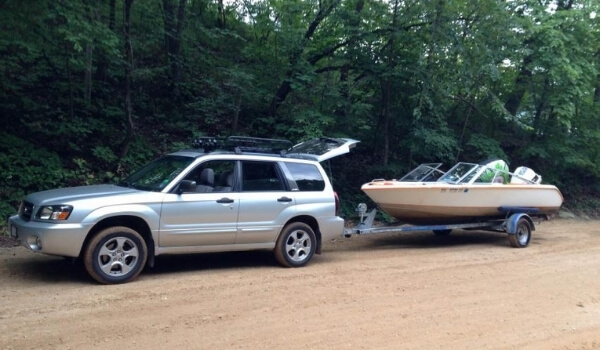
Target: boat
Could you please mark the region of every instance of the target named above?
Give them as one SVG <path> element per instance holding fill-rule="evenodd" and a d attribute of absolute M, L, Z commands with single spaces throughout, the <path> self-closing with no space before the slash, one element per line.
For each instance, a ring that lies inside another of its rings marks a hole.
<path fill-rule="evenodd" d="M 412 224 L 444 224 L 473 222 L 506 218 L 510 213 L 525 212 L 533 216 L 546 217 L 558 213 L 563 201 L 563 197 L 557 186 L 541 183 L 542 177 L 532 169 L 522 166 L 509 173 L 507 164 L 503 160 L 484 161 L 480 164 L 460 162 L 446 172 L 440 170 L 442 163 L 428 163 L 422 164 L 401 178 L 392 180 L 376 179 L 364 184 L 360 189 L 369 197 L 385 212 L 401 222 Z"/>

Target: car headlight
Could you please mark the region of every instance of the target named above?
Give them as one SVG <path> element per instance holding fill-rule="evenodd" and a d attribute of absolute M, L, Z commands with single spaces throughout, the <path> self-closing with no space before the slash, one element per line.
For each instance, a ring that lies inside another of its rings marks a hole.
<path fill-rule="evenodd" d="M 44 206 L 39 209 L 36 217 L 37 219 L 46 220 L 60 221 L 67 220 L 73 209 L 73 207 L 69 205 L 52 205 L 50 206 Z"/>

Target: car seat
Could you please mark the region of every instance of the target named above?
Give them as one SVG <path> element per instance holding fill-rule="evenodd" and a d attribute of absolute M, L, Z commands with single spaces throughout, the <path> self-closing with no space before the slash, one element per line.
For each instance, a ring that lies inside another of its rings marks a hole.
<path fill-rule="evenodd" d="M 198 183 L 196 187 L 196 192 L 212 192 L 214 188 L 214 170 L 211 168 L 206 168 L 204 169 L 203 169 L 200 175 L 200 180 Z"/>
<path fill-rule="evenodd" d="M 223 192 L 228 192 L 232 191 L 234 179 L 233 173 L 231 172 L 224 172 L 220 174 L 218 185 L 214 189 L 214 191 Z"/>

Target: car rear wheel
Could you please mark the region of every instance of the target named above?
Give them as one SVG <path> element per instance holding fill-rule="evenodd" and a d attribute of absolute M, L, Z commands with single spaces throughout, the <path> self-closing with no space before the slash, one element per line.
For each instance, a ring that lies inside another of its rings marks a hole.
<path fill-rule="evenodd" d="M 147 248 L 143 239 L 139 233 L 130 228 L 117 226 L 104 229 L 94 236 L 87 246 L 84 252 L 84 264 L 87 271 L 90 276 L 97 281 L 104 284 L 115 284 L 128 282 L 136 278 L 142 271 L 147 259 Z"/>
<path fill-rule="evenodd" d="M 277 261 L 282 265 L 286 267 L 300 267 L 307 264 L 315 253 L 317 243 L 314 232 L 310 226 L 303 223 L 298 222 L 286 225 L 282 231 L 275 247 L 275 256 Z"/>

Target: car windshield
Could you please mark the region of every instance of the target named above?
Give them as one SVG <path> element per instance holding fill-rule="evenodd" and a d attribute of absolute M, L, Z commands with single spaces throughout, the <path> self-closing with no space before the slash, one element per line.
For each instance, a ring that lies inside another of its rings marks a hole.
<path fill-rule="evenodd" d="M 140 190 L 153 191 L 159 192 L 163 189 L 178 175 L 190 164 L 194 161 L 195 158 L 183 156 L 165 156 L 154 161 L 148 164 L 133 174 L 123 181 L 118 184 L 121 186 L 132 187 Z"/>

